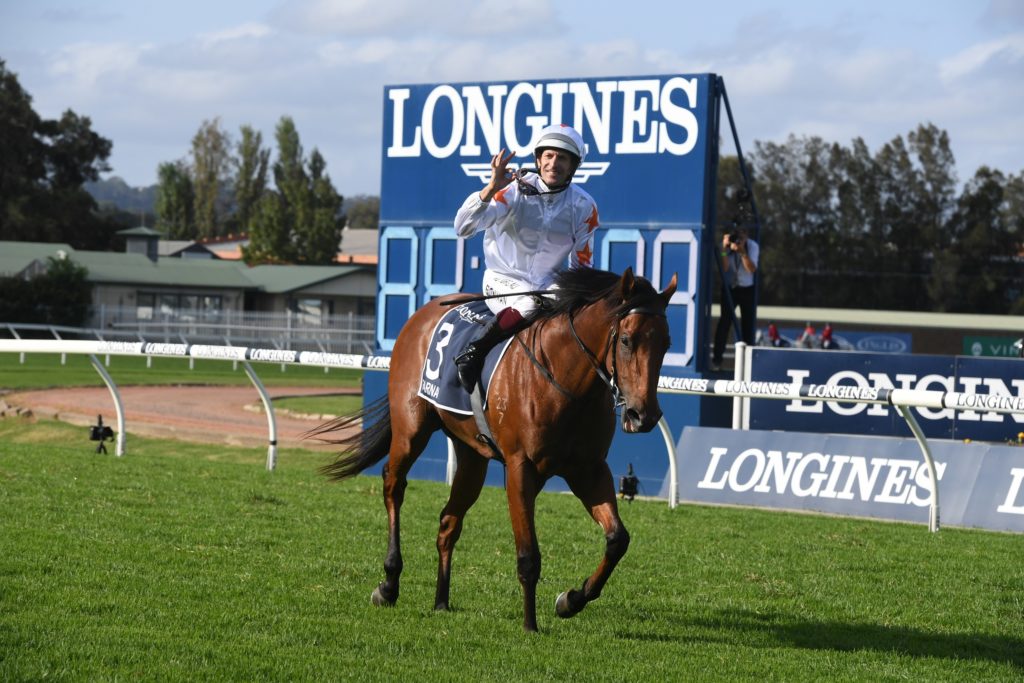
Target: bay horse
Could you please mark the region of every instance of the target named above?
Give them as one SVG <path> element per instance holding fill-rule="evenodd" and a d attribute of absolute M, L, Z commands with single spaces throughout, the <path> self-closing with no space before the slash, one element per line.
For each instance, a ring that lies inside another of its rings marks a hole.
<path fill-rule="evenodd" d="M 417 395 L 432 330 L 452 304 L 468 299 L 465 294 L 444 296 L 421 307 L 404 325 L 393 348 L 387 394 L 358 413 L 331 421 L 313 430 L 311 435 L 344 447 L 337 459 L 320 470 L 335 481 L 349 478 L 388 457 L 383 470 L 383 495 L 390 528 L 384 564 L 385 578 L 372 593 L 371 603 L 389 607 L 397 602 L 403 565 L 400 541 L 400 514 L 409 471 L 433 433 L 440 429 L 453 441 L 457 467 L 447 503 L 442 510 L 436 543 L 439 557 L 434 609 L 448 610 L 452 556 L 465 516 L 481 492 L 490 458 L 503 459 L 506 470 L 506 493 L 516 549 L 517 573 L 522 588 L 525 631 L 537 631 L 536 588 L 542 569 L 535 524 L 535 500 L 548 479 L 560 475 L 605 533 L 605 552 L 595 572 L 578 588 L 561 593 L 556 602 L 556 613 L 564 619 L 573 616 L 598 597 L 629 544 L 629 535 L 619 516 L 613 477 L 605 459 L 616 427 L 615 408 L 621 407 L 624 432 L 646 432 L 655 427 L 662 415 L 657 396 L 658 377 L 670 340 L 665 311 L 678 283 L 675 274 L 663 292 L 628 269 L 621 276 L 602 270 L 583 268 L 559 272 L 550 300 L 538 311 L 535 322 L 513 340 L 490 382 L 485 413 L 499 454 L 477 437 L 479 431 L 473 416 L 444 411 Z M 363 430 L 347 438 L 333 439 L 326 434 L 362 424 Z"/>

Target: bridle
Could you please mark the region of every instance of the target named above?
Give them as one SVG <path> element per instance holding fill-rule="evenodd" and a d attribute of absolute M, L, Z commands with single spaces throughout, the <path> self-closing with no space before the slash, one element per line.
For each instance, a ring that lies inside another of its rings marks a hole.
<path fill-rule="evenodd" d="M 595 355 L 580 338 L 575 328 L 573 314 L 568 316 L 570 330 L 579 347 L 587 358 L 598 376 L 611 390 L 615 409 L 625 405 L 625 399 L 618 384 L 617 357 L 617 347 L 616 342 L 619 336 L 619 327 L 623 319 L 633 314 L 655 316 L 665 318 L 666 312 L 647 305 L 642 305 L 630 309 L 616 317 L 615 325 L 610 331 L 603 354 L 606 356 L 611 349 L 612 369 L 610 376 Z"/>

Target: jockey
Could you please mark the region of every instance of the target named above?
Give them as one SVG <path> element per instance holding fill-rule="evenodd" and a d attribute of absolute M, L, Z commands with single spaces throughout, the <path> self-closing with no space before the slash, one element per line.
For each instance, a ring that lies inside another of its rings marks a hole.
<path fill-rule="evenodd" d="M 456 234 L 465 239 L 483 230 L 485 271 L 483 279 L 484 295 L 504 295 L 486 302 L 497 318 L 455 358 L 460 383 L 469 393 L 478 381 L 487 352 L 497 344 L 529 325 L 530 315 L 537 307 L 537 299 L 532 296 L 517 296 L 517 292 L 550 289 L 555 271 L 561 268 L 591 266 L 594 233 L 599 223 L 596 203 L 588 193 L 571 183 L 574 174 L 586 155 L 582 136 L 572 127 L 556 124 L 543 128 L 534 149 L 537 171 L 523 174 L 507 168 L 515 153 L 501 149 L 491 160 L 491 178 L 483 189 L 470 195 L 455 215 Z"/>

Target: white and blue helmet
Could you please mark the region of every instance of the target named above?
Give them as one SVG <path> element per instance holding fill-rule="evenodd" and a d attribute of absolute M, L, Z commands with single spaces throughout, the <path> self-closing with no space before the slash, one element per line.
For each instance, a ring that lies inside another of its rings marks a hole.
<path fill-rule="evenodd" d="M 572 127 L 565 124 L 553 124 L 542 129 L 540 136 L 534 147 L 534 155 L 538 156 L 544 148 L 557 148 L 568 152 L 577 157 L 579 164 L 584 160 L 586 153 L 586 147 L 580 134 Z"/>

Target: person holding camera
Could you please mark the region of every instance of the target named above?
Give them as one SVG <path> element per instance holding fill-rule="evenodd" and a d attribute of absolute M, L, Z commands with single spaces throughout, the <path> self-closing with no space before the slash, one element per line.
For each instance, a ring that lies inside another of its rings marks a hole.
<path fill-rule="evenodd" d="M 754 277 L 758 267 L 759 249 L 757 242 L 749 238 L 745 229 L 741 227 L 737 227 L 723 237 L 721 256 L 722 271 L 724 280 L 720 307 L 721 313 L 716 327 L 712 355 L 712 369 L 718 371 L 721 367 L 730 329 L 734 326 L 735 310 L 739 306 L 742 341 L 748 344 L 753 344 L 755 340 L 755 296 Z"/>

